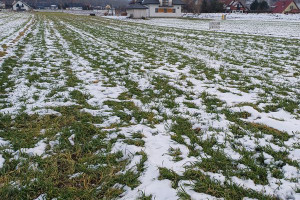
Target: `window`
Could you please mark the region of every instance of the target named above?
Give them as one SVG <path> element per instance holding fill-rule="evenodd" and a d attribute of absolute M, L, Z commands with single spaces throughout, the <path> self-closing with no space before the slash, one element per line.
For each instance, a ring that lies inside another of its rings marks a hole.
<path fill-rule="evenodd" d="M 168 8 L 156 8 L 155 11 L 157 13 L 176 13 L 176 9 Z"/>
<path fill-rule="evenodd" d="M 158 13 L 164 13 L 164 8 L 158 8 Z"/>
<path fill-rule="evenodd" d="M 162 0 L 162 6 L 168 6 L 169 2 L 169 0 Z"/>
<path fill-rule="evenodd" d="M 293 10 L 293 6 L 290 6 L 290 9 Z"/>

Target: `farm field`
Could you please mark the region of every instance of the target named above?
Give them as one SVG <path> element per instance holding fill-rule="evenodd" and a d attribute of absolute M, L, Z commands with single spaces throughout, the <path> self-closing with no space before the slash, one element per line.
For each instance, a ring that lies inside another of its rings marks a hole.
<path fill-rule="evenodd" d="M 300 32 L 300 26 L 285 26 L 282 22 L 280 32 L 286 31 L 287 35 L 256 35 L 198 30 L 193 27 L 194 20 L 183 20 L 189 28 L 164 26 L 164 22 L 152 24 L 151 20 L 140 23 L 105 18 L 73 15 L 62 13 L 0 13 L 0 199 L 159 199 L 300 199 L 300 39 L 292 35 Z M 271 28 L 270 22 L 260 22 Z"/>
<path fill-rule="evenodd" d="M 282 14 L 276 15 L 241 14 L 236 14 L 232 13 L 226 15 L 228 20 L 221 20 L 221 13 L 219 14 L 203 14 L 196 16 L 192 15 L 190 16 L 188 15 L 184 17 L 179 19 L 169 18 L 156 18 L 144 20 L 129 19 L 125 17 L 120 17 L 110 16 L 107 18 L 115 18 L 121 20 L 142 23 L 152 25 L 169 27 L 185 29 L 200 30 L 208 30 L 208 22 L 213 21 L 218 21 L 222 24 L 220 30 L 214 30 L 220 32 L 243 34 L 248 34 L 264 36 L 285 37 L 297 39 L 300 39 L 300 15 L 286 15 Z"/>

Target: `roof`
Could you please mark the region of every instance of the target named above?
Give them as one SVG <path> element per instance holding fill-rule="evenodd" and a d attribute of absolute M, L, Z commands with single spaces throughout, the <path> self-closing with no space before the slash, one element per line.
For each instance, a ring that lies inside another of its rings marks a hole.
<path fill-rule="evenodd" d="M 185 5 L 185 3 L 183 1 L 179 0 L 173 0 L 172 3 L 174 5 Z"/>
<path fill-rule="evenodd" d="M 223 1 L 219 1 L 221 2 L 227 6 L 235 5 L 239 4 L 238 3 L 244 7 L 245 7 L 245 6 L 242 1 L 238 0 L 227 0 Z"/>
<path fill-rule="evenodd" d="M 159 0 L 143 0 L 142 4 L 144 5 L 153 4 L 160 4 Z"/>
<path fill-rule="evenodd" d="M 273 13 L 283 13 L 286 8 L 292 3 L 295 3 L 296 7 L 298 5 L 292 0 L 284 0 L 286 1 L 282 0 L 284 1 L 279 1 L 275 3 L 275 7 L 273 11 Z M 295 9 L 299 9 L 298 7 Z"/>
<path fill-rule="evenodd" d="M 247 10 L 247 8 L 243 3 L 241 0 L 221 0 L 220 2 L 224 4 L 224 8 L 226 8 L 228 10 L 245 10 L 243 11 Z"/>
<path fill-rule="evenodd" d="M 144 5 L 153 4 L 160 4 L 159 0 L 143 0 L 142 4 Z M 172 3 L 174 5 L 184 5 L 185 3 L 181 0 L 173 0 Z"/>
<path fill-rule="evenodd" d="M 137 4 L 131 4 L 127 7 L 128 11 L 130 9 L 149 9 L 147 7 L 140 4 L 135 3 Z"/>
<path fill-rule="evenodd" d="M 19 2 L 23 2 L 22 3 L 30 8 L 32 7 L 30 6 L 25 2 L 21 0 L 17 0 L 13 2 L 12 5 L 14 5 Z"/>

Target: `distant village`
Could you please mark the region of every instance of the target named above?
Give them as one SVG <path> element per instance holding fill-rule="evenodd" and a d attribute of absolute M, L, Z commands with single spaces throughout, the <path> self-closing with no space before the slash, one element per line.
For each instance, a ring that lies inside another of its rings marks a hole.
<path fill-rule="evenodd" d="M 128 4 L 128 0 L 19 0 L 21 1 L 15 0 L 0 0 L 0 9 L 13 9 L 13 5 L 18 3 L 20 2 L 24 3 L 24 7 L 28 6 L 31 8 L 29 9 L 38 10 L 62 10 L 60 9 L 67 10 L 101 10 L 105 9 L 108 4 L 111 8 L 115 8 L 119 9 L 124 10 Z M 21 8 L 20 6 L 19 11 L 25 10 L 22 6 Z"/>
<path fill-rule="evenodd" d="M 44 10 L 64 10 L 79 11 L 83 10 L 96 11 L 103 11 L 103 14 L 108 15 L 123 15 L 132 18 L 170 17 L 181 17 L 183 13 L 271 13 L 294 14 L 300 14 L 300 3 L 295 2 L 298 0 L 278 0 L 280 1 L 272 0 L 133 0 L 116 6 L 111 4 L 103 4 L 99 5 L 95 4 L 67 2 L 63 3 L 52 3 L 48 1 L 34 1 L 34 2 L 22 0 L 16 0 L 10 3 L 6 1 L 0 1 L 0 9 L 19 11 Z"/>
<path fill-rule="evenodd" d="M 300 13 L 300 4 L 298 4 L 293 0 L 280 0 L 274 3 L 270 0 L 254 0 L 250 1 L 242 0 L 201 0 L 203 1 L 195 0 L 136 0 L 131 2 L 127 8 L 127 12 L 130 17 L 135 18 L 162 17 L 178 17 L 182 16 L 182 12 L 187 13 L 253 13 L 274 13 L 291 14 L 295 14 Z"/>

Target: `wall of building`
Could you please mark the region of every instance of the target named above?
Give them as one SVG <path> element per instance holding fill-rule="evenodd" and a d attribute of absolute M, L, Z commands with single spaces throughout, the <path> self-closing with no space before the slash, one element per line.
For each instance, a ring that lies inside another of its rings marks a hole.
<path fill-rule="evenodd" d="M 171 7 L 160 7 L 159 5 L 155 5 L 151 4 L 149 6 L 148 4 L 147 15 L 149 17 L 181 17 L 182 15 L 181 9 L 181 5 L 175 5 Z M 175 9 L 175 13 L 167 12 L 168 13 L 160 12 L 156 12 L 156 9 L 159 9 L 159 11 L 162 11 L 162 9 Z"/>
<path fill-rule="evenodd" d="M 146 18 L 147 16 L 147 9 L 129 9 L 131 10 L 127 10 L 127 14 L 129 18 L 132 14 L 132 18 L 140 19 L 141 18 Z"/>

